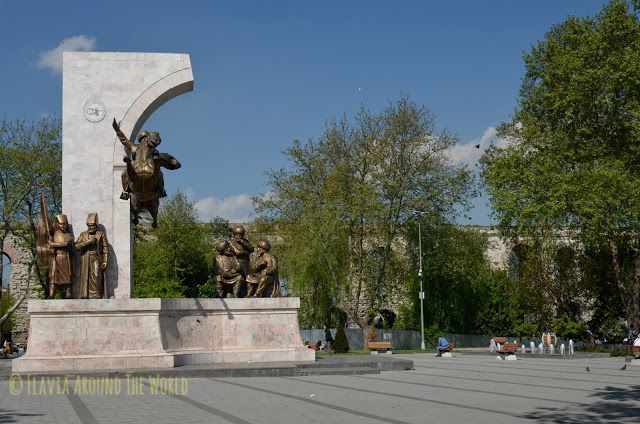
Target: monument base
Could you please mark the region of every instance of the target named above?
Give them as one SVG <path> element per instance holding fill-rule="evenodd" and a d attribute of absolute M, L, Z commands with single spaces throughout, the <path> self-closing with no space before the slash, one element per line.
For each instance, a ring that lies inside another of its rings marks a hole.
<path fill-rule="evenodd" d="M 158 368 L 223 363 L 272 362 L 302 362 L 315 360 L 315 352 L 302 344 L 297 318 L 300 298 L 200 299 L 155 299 L 42 300 L 29 300 L 28 308 L 31 318 L 28 344 L 26 356 L 12 360 L 13 372 L 48 372 L 94 370 L 117 370 Z"/>

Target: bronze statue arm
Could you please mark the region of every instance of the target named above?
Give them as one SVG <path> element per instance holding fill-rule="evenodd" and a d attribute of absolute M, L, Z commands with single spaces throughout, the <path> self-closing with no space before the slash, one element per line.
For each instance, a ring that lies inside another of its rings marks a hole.
<path fill-rule="evenodd" d="M 65 242 L 55 242 L 51 241 L 49 242 L 49 246 L 53 248 L 63 248 L 74 245 L 73 244 L 73 239 L 71 239 Z"/>
<path fill-rule="evenodd" d="M 134 146 L 131 142 L 124 134 L 121 130 L 119 125 L 114 118 L 112 125 L 120 141 L 124 146 L 129 151 L 133 152 L 134 148 Z"/>
<path fill-rule="evenodd" d="M 264 271 L 265 273 L 270 275 L 276 273 L 278 269 L 277 259 L 272 258 L 266 261 L 266 267 Z"/>
<path fill-rule="evenodd" d="M 96 243 L 96 238 L 93 236 L 91 236 L 87 239 L 83 240 L 79 237 L 77 241 L 76 242 L 76 247 L 80 249 L 83 249 L 88 246 Z"/>
<path fill-rule="evenodd" d="M 105 235 L 103 235 L 102 238 L 103 243 L 102 250 L 102 269 L 106 269 L 106 268 L 108 264 L 109 250 L 109 246 L 108 241 Z"/>

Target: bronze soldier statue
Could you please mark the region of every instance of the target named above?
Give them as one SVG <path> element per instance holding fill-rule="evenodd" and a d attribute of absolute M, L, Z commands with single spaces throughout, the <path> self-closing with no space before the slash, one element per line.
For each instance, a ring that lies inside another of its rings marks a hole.
<path fill-rule="evenodd" d="M 62 297 L 68 299 L 72 298 L 73 268 L 74 251 L 73 247 L 74 241 L 73 237 L 68 231 L 68 224 L 66 215 L 62 214 L 56 216 L 53 236 L 48 242 L 48 246 L 52 252 L 52 256 L 49 283 L 49 298 L 55 298 L 56 288 L 62 288 Z"/>
<path fill-rule="evenodd" d="M 244 277 L 239 269 L 240 266 L 237 258 L 231 255 L 230 247 L 228 241 L 224 240 L 217 244 L 216 249 L 218 253 L 215 259 L 216 269 L 216 290 L 218 297 L 222 298 L 229 297 L 239 297 L 244 281 Z"/>
<path fill-rule="evenodd" d="M 257 256 L 254 266 L 254 275 L 247 279 L 248 286 L 247 293 L 247 297 L 280 297 L 278 266 L 278 258 L 269 252 L 271 247 L 267 240 L 262 240 L 258 243 L 257 250 Z"/>
<path fill-rule="evenodd" d="M 250 242 L 244 237 L 245 233 L 245 228 L 241 225 L 237 225 L 232 228 L 233 238 L 229 242 L 231 252 L 237 259 L 240 265 L 239 269 L 245 279 L 251 271 L 249 258 L 254 249 Z"/>
<path fill-rule="evenodd" d="M 98 222 L 98 217 L 97 213 L 89 213 L 86 223 L 88 230 L 81 233 L 76 242 L 76 248 L 81 250 L 81 264 L 80 285 L 78 297 L 82 299 L 91 299 L 108 298 L 108 293 L 105 275 L 108 264 L 108 255 L 109 247 L 107 238 L 105 233 L 97 230 Z"/>
<path fill-rule="evenodd" d="M 119 198 L 126 200 L 131 199 L 131 208 L 134 224 L 139 223 L 139 213 L 145 210 L 149 212 L 153 218 L 152 226 L 156 229 L 159 201 L 159 197 L 165 197 L 164 182 L 161 167 L 173 170 L 180 168 L 181 164 L 176 158 L 168 154 L 159 152 L 156 148 L 162 141 L 158 132 L 141 131 L 138 137 L 139 144 L 134 144 L 124 135 L 115 119 L 112 125 L 119 139 L 126 149 L 131 154 L 131 158 L 125 157 L 126 168 L 122 174 L 122 181 L 123 191 Z"/>

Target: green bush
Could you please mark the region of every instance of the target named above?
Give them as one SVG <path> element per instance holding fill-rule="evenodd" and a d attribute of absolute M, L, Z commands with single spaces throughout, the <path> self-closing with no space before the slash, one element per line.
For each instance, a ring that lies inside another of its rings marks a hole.
<path fill-rule="evenodd" d="M 598 330 L 601 335 L 605 338 L 606 342 L 611 343 L 621 343 L 626 336 L 627 332 L 625 323 L 621 319 L 615 318 L 607 318 L 603 323 Z"/>
<path fill-rule="evenodd" d="M 140 284 L 134 284 L 134 298 L 184 298 L 184 288 L 179 281 L 176 280 L 164 278 L 152 283 Z"/>
<path fill-rule="evenodd" d="M 588 327 L 585 323 L 577 322 L 571 320 L 565 315 L 553 321 L 553 327 L 556 335 L 561 338 L 566 340 L 567 339 L 584 339 Z"/>
<path fill-rule="evenodd" d="M 203 298 L 211 298 L 216 297 L 217 293 L 216 294 L 215 276 L 210 276 L 207 281 L 203 284 L 197 286 L 198 288 L 198 297 Z"/>
<path fill-rule="evenodd" d="M 438 338 L 442 335 L 442 331 L 437 324 L 433 324 L 424 329 L 425 343 L 432 347 L 437 345 Z"/>
<path fill-rule="evenodd" d="M 333 346 L 333 350 L 337 353 L 345 353 L 349 352 L 349 346 L 348 341 L 345 330 L 343 325 L 338 325 L 334 342 Z"/>
<path fill-rule="evenodd" d="M 515 336 L 522 339 L 525 338 L 529 339 L 533 337 L 535 333 L 535 327 L 530 323 L 521 323 L 516 325 L 515 325 L 511 332 Z"/>

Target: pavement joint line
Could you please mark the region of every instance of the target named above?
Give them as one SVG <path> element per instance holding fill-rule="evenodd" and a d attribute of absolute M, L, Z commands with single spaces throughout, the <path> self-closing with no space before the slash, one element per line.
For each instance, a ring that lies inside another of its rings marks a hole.
<path fill-rule="evenodd" d="M 385 396 L 397 397 L 399 398 L 447 406 L 491 413 L 512 417 L 515 415 L 511 412 L 503 411 L 479 407 L 475 407 L 452 402 L 441 401 L 437 400 L 414 397 L 415 396 L 402 395 L 391 393 L 351 387 L 307 380 L 303 378 L 281 377 L 284 379 L 295 380 L 293 381 L 299 380 L 310 384 L 351 390 L 359 392 L 375 394 Z"/>
<path fill-rule="evenodd" d="M 294 399 L 315 405 L 346 413 L 387 423 L 402 424 L 411 424 L 411 423 L 387 417 L 384 417 L 332 404 L 316 400 L 312 400 L 305 397 L 298 396 L 255 387 L 248 385 L 222 380 L 214 379 L 210 380 L 231 385 L 261 392 Z M 282 377 L 281 378 L 295 380 L 300 377 Z"/>
<path fill-rule="evenodd" d="M 509 393 L 500 393 L 496 391 L 477 389 L 459 388 L 437 384 L 433 384 L 387 379 L 371 377 L 366 379 L 370 380 L 374 380 L 421 386 L 439 388 L 461 391 L 488 394 L 501 396 L 522 398 L 566 404 L 571 404 L 579 406 L 587 406 L 587 403 L 570 401 L 563 401 L 555 399 L 546 398 Z M 354 375 L 355 378 L 367 378 L 364 376 Z"/>
<path fill-rule="evenodd" d="M 76 414 L 80 420 L 84 424 L 99 424 L 99 422 L 96 418 L 90 411 L 85 403 L 81 399 L 78 395 L 69 392 L 66 396 Z"/>
<path fill-rule="evenodd" d="M 448 367 L 446 369 L 459 371 L 464 372 L 471 372 L 495 374 L 504 374 L 516 376 L 521 375 L 507 372 L 477 370 L 473 369 L 460 369 Z M 589 373 L 583 370 L 584 371 L 562 371 L 562 373 L 571 374 L 576 374 L 598 376 L 603 376 L 612 377 L 611 373 L 594 373 L 593 371 Z M 635 382 L 637 381 L 638 377 L 637 375 L 629 375 L 625 376 L 623 371 L 615 370 L 621 374 L 615 376 L 618 378 L 628 378 Z M 526 368 L 508 367 L 504 367 L 515 370 L 537 371 L 545 371 L 543 370 Z M 431 369 L 445 369 L 445 368 L 426 366 L 414 365 L 414 368 Z M 528 376 L 535 378 L 549 378 L 549 376 Z M 555 376 L 559 372 L 549 370 L 546 372 L 553 372 Z M 574 380 L 577 381 L 594 381 L 592 380 Z M 458 364 L 463 366 L 466 364 Z"/>
<path fill-rule="evenodd" d="M 448 379 L 459 379 L 464 380 L 477 381 L 486 383 L 490 380 L 479 378 L 475 378 L 456 376 L 443 375 L 427 373 L 415 372 L 412 374 L 418 375 L 431 376 L 436 377 L 440 377 Z M 565 390 L 580 391 L 592 393 L 598 389 L 591 389 L 571 388 L 560 386 L 554 386 L 538 384 L 530 383 L 526 383 L 526 386 L 545 388 L 549 388 Z M 521 386 L 524 384 L 520 382 L 509 382 L 500 380 L 500 384 L 509 384 L 514 385 Z"/>
<path fill-rule="evenodd" d="M 181 401 L 225 420 L 235 424 L 253 424 L 253 423 L 209 405 L 195 400 L 186 396 L 174 394 L 166 394 L 173 398 Z M 149 387 L 151 385 L 145 381 L 142 383 Z"/>

